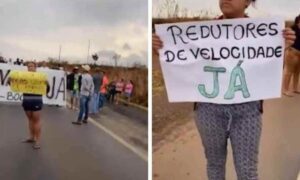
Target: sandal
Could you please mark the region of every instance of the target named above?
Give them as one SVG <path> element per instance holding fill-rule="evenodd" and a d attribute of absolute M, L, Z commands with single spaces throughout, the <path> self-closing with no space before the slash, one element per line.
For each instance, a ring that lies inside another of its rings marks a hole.
<path fill-rule="evenodd" d="M 293 93 L 300 94 L 300 91 L 298 90 L 296 90 L 292 92 L 295 92 Z"/>
<path fill-rule="evenodd" d="M 283 92 L 283 96 L 284 95 L 288 97 L 293 97 L 293 94 L 289 92 Z"/>
<path fill-rule="evenodd" d="M 40 149 L 41 147 L 39 143 L 35 142 L 33 146 L 32 145 L 33 149 Z"/>

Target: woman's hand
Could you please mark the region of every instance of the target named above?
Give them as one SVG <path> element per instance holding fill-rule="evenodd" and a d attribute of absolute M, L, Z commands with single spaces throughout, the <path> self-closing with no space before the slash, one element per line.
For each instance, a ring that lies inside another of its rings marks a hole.
<path fill-rule="evenodd" d="M 283 31 L 283 36 L 285 40 L 286 49 L 287 48 L 288 48 L 292 45 L 293 45 L 296 38 L 295 32 L 290 28 L 285 28 Z"/>
<path fill-rule="evenodd" d="M 163 48 L 163 43 L 159 37 L 160 36 L 155 35 L 157 34 L 152 34 L 152 48 L 154 53 L 157 54 L 158 54 L 158 50 L 162 48 Z"/>

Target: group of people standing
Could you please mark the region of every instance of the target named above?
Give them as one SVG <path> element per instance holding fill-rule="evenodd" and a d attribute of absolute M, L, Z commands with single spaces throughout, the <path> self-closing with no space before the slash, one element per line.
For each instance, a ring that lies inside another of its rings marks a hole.
<path fill-rule="evenodd" d="M 132 80 L 125 82 L 123 78 L 118 81 L 114 81 L 110 82 L 105 72 L 98 68 L 91 70 L 90 66 L 86 65 L 82 65 L 81 70 L 82 74 L 80 74 L 80 69 L 75 66 L 71 74 L 67 75 L 67 83 L 68 97 L 70 97 L 70 108 L 75 110 L 78 105 L 79 100 L 79 113 L 77 121 L 71 123 L 79 125 L 83 123 L 87 123 L 89 113 L 90 114 L 94 114 L 98 113 L 100 109 L 105 105 L 103 104 L 107 101 L 118 104 L 121 97 L 123 94 L 129 102 L 133 91 L 133 84 Z"/>
<path fill-rule="evenodd" d="M 110 98 L 114 101 L 115 94 L 119 99 L 120 94 L 124 93 L 126 97 L 130 98 L 133 88 L 133 84 L 131 80 L 126 83 L 122 78 L 119 82 L 112 81 L 110 84 L 107 76 L 105 72 L 97 68 L 92 71 L 89 65 L 82 65 L 81 70 L 77 67 L 74 68 L 71 74 L 67 75 L 67 83 L 68 97 L 70 97 L 71 109 L 75 109 L 79 104 L 79 114 L 77 120 L 71 123 L 79 125 L 83 123 L 87 123 L 89 113 L 98 113 L 99 109 L 103 107 L 106 98 Z M 31 143 L 34 149 L 40 149 L 41 123 L 41 116 L 40 112 L 43 107 L 43 100 L 42 95 L 36 94 L 24 93 L 23 95 L 22 106 L 28 119 L 29 133 L 29 137 L 22 142 L 27 143 Z M 37 72 L 37 63 L 32 61 L 26 63 L 28 72 Z M 50 88 L 49 82 L 45 80 L 45 84 L 47 87 L 47 93 L 49 92 Z M 10 86 L 11 80 L 9 77 L 8 82 Z"/>
<path fill-rule="evenodd" d="M 16 59 L 14 62 L 11 58 L 7 60 L 8 59 L 4 59 L 4 57 L 0 56 L 0 63 L 4 63 L 10 65 L 11 65 L 25 66 L 26 63 L 23 59 L 17 58 Z"/>

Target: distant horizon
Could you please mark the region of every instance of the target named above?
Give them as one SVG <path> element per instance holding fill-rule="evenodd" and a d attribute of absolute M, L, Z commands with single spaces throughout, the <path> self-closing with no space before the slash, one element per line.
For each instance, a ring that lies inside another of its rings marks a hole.
<path fill-rule="evenodd" d="M 89 60 L 89 62 L 75 61 L 71 61 L 64 59 L 59 60 L 57 59 L 53 59 L 54 62 L 57 63 L 67 63 L 69 65 L 73 65 L 77 64 L 82 65 L 86 64 L 91 65 L 95 65 L 95 61 L 93 60 Z M 12 63 L 17 62 L 17 59 L 19 59 L 21 62 L 23 59 L 23 63 L 25 63 L 33 61 L 39 63 L 44 63 L 42 62 L 50 63 L 52 60 L 46 59 L 48 60 L 41 60 L 37 59 L 29 60 L 20 58 L 16 58 L 14 59 L 12 58 L 7 58 L 3 57 L 6 62 L 7 63 L 8 63 L 10 59 L 12 60 Z M 131 68 L 138 67 L 144 67 L 148 69 L 148 65 L 142 64 L 138 64 L 132 64 L 128 66 L 123 64 L 117 65 L 117 67 L 127 67 Z M 112 64 L 101 64 L 99 60 L 97 60 L 96 65 L 99 66 L 116 67 Z M 2 57 L 1 54 L 0 57 Z M 1 65 L 1 60 L 0 63 Z"/>

